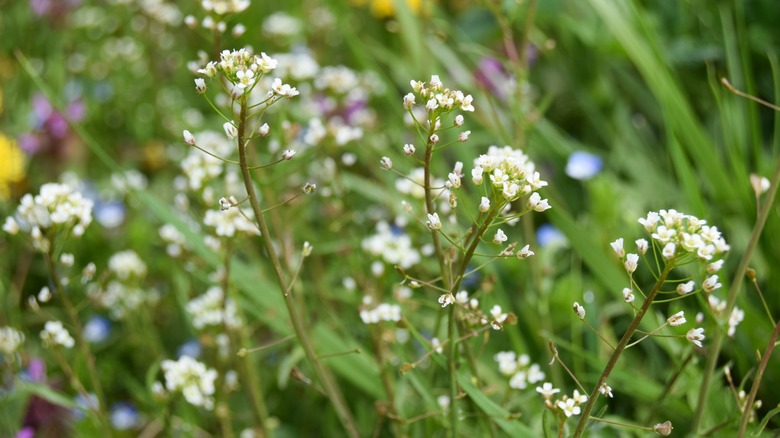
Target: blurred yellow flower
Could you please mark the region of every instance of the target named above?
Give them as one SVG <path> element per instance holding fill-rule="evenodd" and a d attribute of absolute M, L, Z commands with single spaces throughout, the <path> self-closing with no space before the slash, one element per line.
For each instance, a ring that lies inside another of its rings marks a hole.
<path fill-rule="evenodd" d="M 373 15 L 379 18 L 388 18 L 394 16 L 395 12 L 394 0 L 352 0 L 352 3 L 358 6 L 362 6 L 366 4 L 370 4 L 370 8 Z M 405 0 L 410 9 L 415 13 L 419 13 L 421 6 L 422 0 Z"/>
<path fill-rule="evenodd" d="M 1 133 L 0 134 L 0 199 L 6 199 L 10 193 L 10 184 L 21 181 L 25 175 L 25 156 L 22 150 L 18 146 L 16 140 Z"/>

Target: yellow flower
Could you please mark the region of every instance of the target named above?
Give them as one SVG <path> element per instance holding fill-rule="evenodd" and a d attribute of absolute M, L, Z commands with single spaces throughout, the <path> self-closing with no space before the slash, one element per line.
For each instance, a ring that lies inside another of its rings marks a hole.
<path fill-rule="evenodd" d="M 394 0 L 352 0 L 352 3 L 357 6 L 361 6 L 370 3 L 371 13 L 378 18 L 389 18 L 395 15 L 395 11 Z M 415 13 L 419 13 L 421 6 L 422 0 L 405 0 L 410 9 Z"/>
<path fill-rule="evenodd" d="M 21 181 L 25 175 L 25 157 L 23 152 L 18 146 L 16 141 L 12 138 L 0 133 L 0 199 L 6 199 L 10 193 L 10 184 Z"/>

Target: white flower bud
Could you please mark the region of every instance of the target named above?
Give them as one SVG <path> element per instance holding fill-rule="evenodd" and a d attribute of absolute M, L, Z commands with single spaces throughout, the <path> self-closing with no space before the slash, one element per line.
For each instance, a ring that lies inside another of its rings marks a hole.
<path fill-rule="evenodd" d="M 190 131 L 184 129 L 183 134 L 184 140 L 186 144 L 191 145 L 195 145 L 196 141 L 193 135 Z"/>

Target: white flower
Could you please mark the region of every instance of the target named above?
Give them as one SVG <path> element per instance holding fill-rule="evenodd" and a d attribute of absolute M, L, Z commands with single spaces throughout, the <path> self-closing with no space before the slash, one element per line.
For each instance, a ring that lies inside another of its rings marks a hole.
<path fill-rule="evenodd" d="M 214 384 L 218 376 L 216 370 L 207 368 L 205 364 L 201 363 L 189 356 L 183 356 L 176 361 L 166 360 L 162 362 L 161 367 L 164 373 L 165 385 L 168 391 L 181 391 L 186 401 L 195 406 L 202 407 L 208 410 L 213 409 L 215 388 Z"/>
<path fill-rule="evenodd" d="M 678 285 L 676 289 L 678 294 L 681 295 L 685 295 L 692 292 L 695 286 L 695 282 L 692 280 L 685 283 L 682 283 Z"/>
<path fill-rule="evenodd" d="M 610 397 L 608 398 L 613 398 L 612 388 L 608 386 L 605 381 L 599 388 L 599 392 L 603 395 Z"/>
<path fill-rule="evenodd" d="M 234 122 L 225 122 L 223 125 L 223 130 L 224 128 L 225 133 L 230 140 L 235 139 L 238 135 L 238 130 L 236 126 L 235 127 Z"/>
<path fill-rule="evenodd" d="M 123 281 L 133 278 L 141 279 L 146 276 L 147 266 L 136 252 L 132 250 L 126 250 L 113 254 L 108 261 L 108 269 L 115 273 L 118 278 Z"/>
<path fill-rule="evenodd" d="M 444 308 L 451 304 L 455 303 L 456 301 L 454 296 L 450 293 L 446 293 L 444 294 L 443 294 L 439 297 L 438 301 L 442 306 L 442 308 Z"/>
<path fill-rule="evenodd" d="M 579 415 L 581 411 L 580 407 L 576 405 L 574 399 L 569 398 L 564 401 L 558 401 L 557 404 L 558 408 L 562 410 L 567 418 L 573 415 Z"/>
<path fill-rule="evenodd" d="M 722 259 L 715 262 L 709 263 L 707 266 L 707 272 L 710 274 L 714 274 L 719 271 L 722 267 L 724 263 L 724 259 Z"/>
<path fill-rule="evenodd" d="M 190 300 L 186 306 L 186 310 L 191 316 L 193 326 L 197 329 L 202 329 L 209 326 L 220 327 L 224 324 L 228 327 L 233 328 L 240 327 L 242 322 L 238 314 L 234 301 L 230 298 L 225 298 L 222 287 L 215 286 L 211 286 L 204 294 Z"/>
<path fill-rule="evenodd" d="M 638 219 L 638 222 L 645 227 L 648 232 L 653 232 L 656 228 L 657 223 L 660 221 L 660 217 L 658 213 L 654 212 L 649 212 L 646 218 L 642 218 Z"/>
<path fill-rule="evenodd" d="M 11 327 L 0 327 L 0 351 L 5 355 L 10 355 L 14 353 L 24 341 L 25 337 L 23 333 Z"/>
<path fill-rule="evenodd" d="M 479 205 L 479 210 L 484 213 L 490 210 L 490 200 L 486 197 L 481 197 L 481 201 Z"/>
<path fill-rule="evenodd" d="M 627 254 L 625 264 L 624 262 L 625 268 L 629 274 L 631 274 L 637 269 L 638 263 L 638 255 L 636 254 Z"/>
<path fill-rule="evenodd" d="M 493 243 L 498 245 L 502 245 L 508 238 L 504 232 L 500 229 L 498 229 L 493 239 Z"/>
<path fill-rule="evenodd" d="M 705 279 L 706 280 L 702 284 L 702 288 L 705 292 L 710 293 L 722 286 L 718 281 L 718 275 L 713 275 Z"/>
<path fill-rule="evenodd" d="M 199 94 L 202 94 L 206 92 L 206 87 L 205 80 L 201 78 L 197 78 L 194 80 L 196 88 L 196 92 Z"/>
<path fill-rule="evenodd" d="M 439 141 L 439 136 L 436 134 L 432 134 L 429 138 L 429 140 L 430 144 L 434 145 L 438 143 Z"/>
<path fill-rule="evenodd" d="M 411 109 L 416 102 L 415 101 L 415 97 L 413 93 L 409 93 L 405 95 L 403 99 L 404 103 L 404 108 L 407 110 L 411 110 Z"/>
<path fill-rule="evenodd" d="M 307 241 L 305 241 L 303 245 L 302 254 L 303 257 L 306 257 L 310 256 L 313 250 L 313 246 Z"/>
<path fill-rule="evenodd" d="M 517 254 L 518 259 L 524 259 L 531 256 L 535 255 L 535 253 L 534 252 L 530 250 L 530 245 L 526 245 L 520 249 Z"/>
<path fill-rule="evenodd" d="M 270 128 L 268 124 L 266 123 L 265 123 L 258 128 L 258 132 L 260 136 L 264 137 L 268 135 L 270 131 Z"/>
<path fill-rule="evenodd" d="M 428 214 L 428 219 L 427 223 L 428 227 L 432 230 L 437 230 L 441 229 L 442 225 L 437 212 L 432 214 Z"/>
<path fill-rule="evenodd" d="M 442 396 L 437 397 L 437 404 L 439 405 L 442 410 L 446 411 L 449 407 L 451 402 L 450 397 L 445 395 L 440 395 Z"/>
<path fill-rule="evenodd" d="M 556 393 L 560 392 L 560 389 L 554 388 L 551 382 L 546 382 L 540 387 L 536 387 L 536 391 L 541 394 L 547 399 L 552 398 Z"/>
<path fill-rule="evenodd" d="M 635 296 L 631 288 L 624 288 L 622 292 L 623 294 L 624 300 L 626 303 L 630 303 L 634 301 L 635 300 Z"/>
<path fill-rule="evenodd" d="M 461 132 L 458 137 L 458 141 L 461 142 L 467 142 L 472 131 L 468 130 L 467 131 Z"/>
<path fill-rule="evenodd" d="M 640 254 L 645 254 L 648 248 L 648 241 L 644 239 L 639 239 L 635 241 L 635 243 L 637 247 L 637 252 Z"/>
<path fill-rule="evenodd" d="M 573 306 L 572 306 L 574 311 L 580 319 L 584 319 L 585 315 L 586 317 L 586 312 L 584 308 L 578 302 L 574 302 Z"/>
<path fill-rule="evenodd" d="M 462 126 L 464 122 L 464 116 L 459 114 L 459 115 L 456 116 L 454 120 L 454 125 L 457 126 Z"/>
<path fill-rule="evenodd" d="M 441 354 L 443 353 L 443 345 L 438 338 L 435 337 L 431 339 L 431 345 L 435 352 Z"/>
<path fill-rule="evenodd" d="M 184 140 L 186 144 L 191 145 L 195 145 L 196 141 L 193 135 L 190 131 L 184 129 L 183 134 Z"/>
<path fill-rule="evenodd" d="M 728 329 L 727 334 L 730 338 L 734 336 L 737 325 L 744 320 L 744 311 L 735 306 L 729 318 L 728 323 L 729 328 Z"/>
<path fill-rule="evenodd" d="M 662 251 L 662 256 L 667 260 L 671 259 L 675 256 L 676 246 L 673 242 L 668 242 L 664 247 Z"/>
<path fill-rule="evenodd" d="M 476 167 L 472 170 L 472 180 L 475 185 L 480 185 L 482 184 L 484 180 L 483 175 L 483 171 L 482 167 L 478 166 L 474 166 Z"/>
<path fill-rule="evenodd" d="M 540 195 L 536 191 L 530 195 L 528 204 L 531 209 L 537 212 L 542 212 L 552 207 L 549 204 L 547 199 L 542 200 Z"/>
<path fill-rule="evenodd" d="M 51 300 L 52 296 L 50 290 L 47 286 L 43 286 L 45 287 L 42 287 L 37 296 L 37 300 L 42 303 L 45 303 Z"/>
<path fill-rule="evenodd" d="M 272 93 L 281 96 L 291 98 L 296 96 L 299 94 L 298 90 L 294 87 L 292 87 L 288 84 L 283 84 L 280 78 L 275 78 L 272 84 Z"/>
<path fill-rule="evenodd" d="M 245 217 L 244 214 L 251 219 L 253 218 L 251 210 L 243 214 L 240 208 L 231 208 L 225 211 L 210 210 L 206 211 L 203 221 L 204 224 L 214 228 L 215 235 L 226 237 L 233 237 L 237 231 L 243 232 L 252 235 L 259 235 L 260 232 L 256 225 Z"/>
<path fill-rule="evenodd" d="M 622 258 L 625 254 L 623 243 L 624 242 L 623 238 L 620 238 L 615 241 L 611 243 L 610 244 L 615 254 L 618 258 Z"/>
<path fill-rule="evenodd" d="M 683 324 L 687 322 L 684 316 L 684 311 L 681 311 L 674 314 L 667 319 L 667 324 L 671 325 L 672 326 L 678 326 Z"/>
<path fill-rule="evenodd" d="M 285 160 L 290 160 L 295 156 L 296 152 L 295 150 L 287 149 L 288 150 L 284 150 L 281 156 L 282 159 Z"/>
<path fill-rule="evenodd" d="M 494 329 L 498 330 L 501 328 L 499 324 L 504 322 L 508 316 L 508 314 L 502 312 L 502 308 L 498 305 L 494 305 L 491 309 L 490 313 L 493 318 L 493 320 L 491 323 Z"/>
<path fill-rule="evenodd" d="M 455 300 L 460 304 L 465 306 L 468 302 L 469 300 L 467 291 L 464 290 L 459 292 L 455 295 Z"/>
<path fill-rule="evenodd" d="M 686 335 L 686 338 L 691 342 L 701 348 L 702 346 L 701 340 L 705 339 L 704 333 L 704 328 L 695 328 L 689 330 Z"/>
<path fill-rule="evenodd" d="M 407 156 L 411 156 L 415 153 L 416 149 L 415 149 L 414 145 L 410 144 L 405 144 L 403 147 L 404 154 Z"/>
<path fill-rule="evenodd" d="M 390 158 L 385 156 L 383 156 L 380 160 L 380 164 L 383 170 L 387 170 L 392 169 L 393 164 Z"/>
<path fill-rule="evenodd" d="M 67 330 L 60 321 L 48 321 L 44 326 L 44 330 L 39 334 L 45 346 L 49 347 L 58 345 L 70 349 L 75 345 L 75 342 Z"/>

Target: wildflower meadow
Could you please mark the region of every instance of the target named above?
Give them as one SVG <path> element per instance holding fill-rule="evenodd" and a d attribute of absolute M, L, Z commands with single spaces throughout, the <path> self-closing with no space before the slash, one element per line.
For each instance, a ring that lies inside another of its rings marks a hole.
<path fill-rule="evenodd" d="M 780 435 L 780 360 L 774 351 L 780 331 L 780 245 L 780 212 L 775 203 L 780 177 L 780 1 L 686 0 L 667 2 L 595 0 L 0 0 L 0 437 L 639 437 L 654 436 L 719 437 Z"/>

